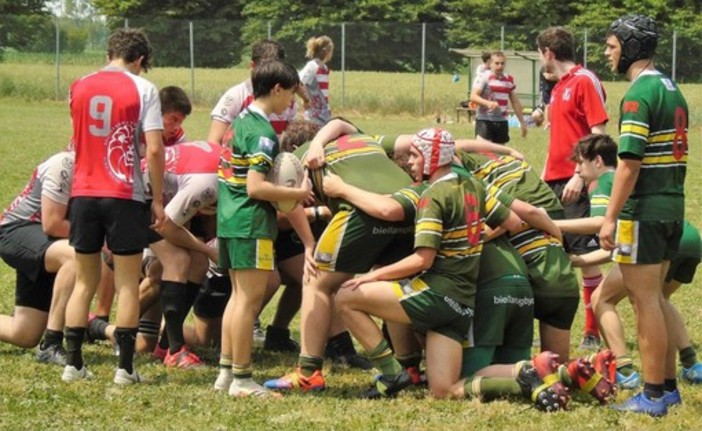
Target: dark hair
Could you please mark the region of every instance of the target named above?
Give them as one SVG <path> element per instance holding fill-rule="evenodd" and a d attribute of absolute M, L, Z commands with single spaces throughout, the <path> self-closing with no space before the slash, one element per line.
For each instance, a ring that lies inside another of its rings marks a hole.
<path fill-rule="evenodd" d="M 574 61 L 575 57 L 574 52 L 574 35 L 563 27 L 549 27 L 541 32 L 537 37 L 536 42 L 539 50 L 543 52 L 547 48 L 554 53 L 556 60 L 561 61 Z"/>
<path fill-rule="evenodd" d="M 483 62 L 484 63 L 490 60 L 493 53 L 494 52 L 488 51 L 483 51 L 482 54 L 481 58 Z"/>
<path fill-rule="evenodd" d="M 289 122 L 286 128 L 283 132 L 280 139 L 280 145 L 283 152 L 292 152 L 300 146 L 312 140 L 321 127 L 316 123 L 305 120 L 297 120 Z"/>
<path fill-rule="evenodd" d="M 284 89 L 291 89 L 299 86 L 299 77 L 295 68 L 288 63 L 277 61 L 268 61 L 257 65 L 251 72 L 252 85 L 255 98 L 265 97 L 269 94 L 278 83 Z"/>
<path fill-rule="evenodd" d="M 173 112 L 177 112 L 187 116 L 191 114 L 192 110 L 192 105 L 187 95 L 183 89 L 177 86 L 165 86 L 159 92 L 159 97 L 161 105 L 161 110 L 162 114 Z"/>
<path fill-rule="evenodd" d="M 141 67 L 145 73 L 151 68 L 152 48 L 146 34 L 140 29 L 130 28 L 116 30 L 108 39 L 108 44 L 107 55 L 110 60 L 121 59 L 128 63 L 133 63 L 143 56 Z"/>
<path fill-rule="evenodd" d="M 603 134 L 590 134 L 580 139 L 576 145 L 572 158 L 573 161 L 585 160 L 592 161 L 598 156 L 602 157 L 603 163 L 607 166 L 616 167 L 618 162 L 617 155 L 618 150 L 617 145 L 609 135 Z"/>
<path fill-rule="evenodd" d="M 256 43 L 252 48 L 252 52 L 251 61 L 255 64 L 271 60 L 284 61 L 286 55 L 285 50 L 281 44 L 273 40 L 263 40 Z"/>

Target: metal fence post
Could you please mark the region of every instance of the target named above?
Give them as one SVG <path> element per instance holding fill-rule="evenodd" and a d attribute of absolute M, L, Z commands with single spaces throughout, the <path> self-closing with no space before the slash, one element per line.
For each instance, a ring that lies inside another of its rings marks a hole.
<path fill-rule="evenodd" d="M 346 37 L 346 33 L 345 31 L 346 27 L 346 23 L 342 21 L 341 26 L 341 88 L 341 104 L 342 108 L 345 108 L 345 64 L 346 50 L 345 52 L 346 45 L 345 41 Z"/>
<path fill-rule="evenodd" d="M 677 30 L 674 30 L 673 35 L 673 39 L 672 44 L 673 42 L 672 51 L 672 65 L 671 76 L 672 80 L 676 81 L 676 74 L 677 44 Z"/>
<path fill-rule="evenodd" d="M 584 36 L 583 57 L 583 67 L 587 69 L 588 51 L 588 30 L 589 29 L 585 28 L 584 32 Z"/>
<path fill-rule="evenodd" d="M 194 102 L 195 98 L 195 70 L 194 47 L 194 31 L 193 22 L 189 20 L 189 31 L 190 65 L 190 70 L 191 98 Z"/>
<path fill-rule="evenodd" d="M 268 21 L 267 24 L 267 38 L 268 40 L 272 40 L 272 25 L 270 21 Z"/>
<path fill-rule="evenodd" d="M 59 100 L 60 96 L 60 26 L 59 19 L 60 18 L 56 17 L 56 21 L 55 44 L 56 49 L 55 56 L 56 77 L 56 81 L 55 96 L 56 100 Z"/>
<path fill-rule="evenodd" d="M 426 23 L 422 23 L 422 28 L 421 51 L 421 98 L 420 96 L 421 104 L 421 115 L 424 116 L 425 114 L 425 67 L 426 45 Z"/>
<path fill-rule="evenodd" d="M 130 19 L 126 18 L 124 20 L 124 28 L 129 28 L 129 20 Z"/>
<path fill-rule="evenodd" d="M 500 50 L 503 51 L 505 50 L 505 26 L 503 25 L 501 26 L 500 45 Z"/>

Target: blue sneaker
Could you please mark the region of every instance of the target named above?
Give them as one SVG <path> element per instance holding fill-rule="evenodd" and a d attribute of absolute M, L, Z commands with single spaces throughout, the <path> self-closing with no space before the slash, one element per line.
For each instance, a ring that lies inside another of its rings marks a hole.
<path fill-rule="evenodd" d="M 689 368 L 682 367 L 681 375 L 684 380 L 689 383 L 696 384 L 702 384 L 702 363 L 698 362 Z"/>
<path fill-rule="evenodd" d="M 670 407 L 682 404 L 682 400 L 679 392 L 676 388 L 674 391 L 665 391 L 662 399 L 663 399 L 667 406 Z"/>
<path fill-rule="evenodd" d="M 623 403 L 611 405 L 611 408 L 618 411 L 644 413 L 654 417 L 658 417 L 666 415 L 668 412 L 665 396 L 655 401 L 648 399 L 641 391 L 639 393 Z"/>
<path fill-rule="evenodd" d="M 634 372 L 628 376 L 626 376 L 618 372 L 617 371 L 616 376 L 617 384 L 623 389 L 628 389 L 630 390 L 638 388 L 640 385 L 641 380 L 640 376 L 638 372 Z"/>

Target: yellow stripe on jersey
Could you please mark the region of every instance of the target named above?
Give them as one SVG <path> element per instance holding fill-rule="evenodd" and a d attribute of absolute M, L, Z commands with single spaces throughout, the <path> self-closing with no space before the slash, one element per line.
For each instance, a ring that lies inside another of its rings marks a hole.
<path fill-rule="evenodd" d="M 464 226 L 458 227 L 450 231 L 442 233 L 442 240 L 467 239 L 467 228 L 464 224 Z"/>
<path fill-rule="evenodd" d="M 427 232 L 442 233 L 442 224 L 436 221 L 423 219 L 418 221 L 416 225 L 415 229 L 417 233 L 422 232 Z"/>
<path fill-rule="evenodd" d="M 681 158 L 676 160 L 675 156 L 671 155 L 648 156 L 644 156 L 642 161 L 642 165 L 659 165 L 676 164 L 683 163 L 687 162 L 688 157 L 686 154 Z"/>
<path fill-rule="evenodd" d="M 381 154 L 385 156 L 385 152 L 381 148 L 375 147 L 361 147 L 363 148 L 358 148 L 335 152 L 331 153 L 326 156 L 326 163 L 331 164 L 344 160 L 344 159 L 361 155 L 372 154 L 377 153 Z"/>
<path fill-rule="evenodd" d="M 596 206 L 601 207 L 599 206 L 604 206 L 606 207 L 609 203 L 610 199 L 609 196 L 603 195 L 594 195 L 591 200 L 591 206 Z"/>
<path fill-rule="evenodd" d="M 396 192 L 405 197 L 416 206 L 418 204 L 420 197 L 419 193 L 418 195 L 414 190 L 408 189 L 402 189 Z"/>
<path fill-rule="evenodd" d="M 675 138 L 675 132 L 671 132 L 669 133 L 665 133 L 654 135 L 650 135 L 647 142 L 656 144 L 661 143 L 667 143 L 672 142 Z"/>
<path fill-rule="evenodd" d="M 352 212 L 348 211 L 340 211 L 334 215 L 329 224 L 320 238 L 315 251 L 315 260 L 319 269 L 329 271 L 334 271 L 340 248 Z"/>
<path fill-rule="evenodd" d="M 624 134 L 629 133 L 645 137 L 649 136 L 649 130 L 648 126 L 640 123 L 623 122 L 621 126 L 620 134 Z"/>
<path fill-rule="evenodd" d="M 446 249 L 439 250 L 437 253 L 438 256 L 449 257 L 468 257 L 481 254 L 483 246 L 481 242 L 478 245 L 471 247 L 460 249 L 455 251 Z"/>
<path fill-rule="evenodd" d="M 525 244 L 517 249 L 517 250 L 522 256 L 528 253 L 547 246 L 552 243 L 551 242 L 550 238 L 544 237 L 536 239 Z"/>

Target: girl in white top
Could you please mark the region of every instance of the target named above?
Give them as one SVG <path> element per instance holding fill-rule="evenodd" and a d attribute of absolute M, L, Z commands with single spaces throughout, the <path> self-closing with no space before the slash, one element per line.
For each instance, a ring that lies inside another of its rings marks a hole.
<path fill-rule="evenodd" d="M 332 40 L 328 36 L 312 37 L 307 41 L 307 48 L 306 57 L 310 60 L 299 73 L 301 83 L 305 86 L 307 97 L 304 114 L 305 119 L 322 125 L 326 124 L 331 119 L 331 112 L 329 108 L 329 75 L 330 71 L 327 64 L 331 59 L 333 55 L 334 46 Z"/>

